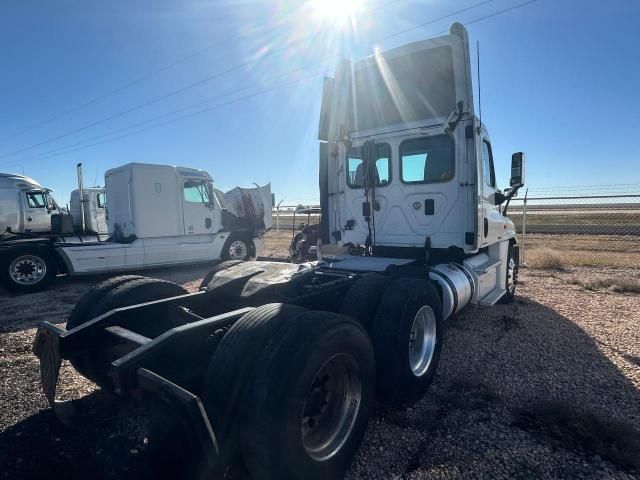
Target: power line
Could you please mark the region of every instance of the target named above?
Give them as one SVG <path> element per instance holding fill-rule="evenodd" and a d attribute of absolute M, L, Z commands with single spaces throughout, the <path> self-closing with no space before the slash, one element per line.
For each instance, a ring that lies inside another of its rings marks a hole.
<path fill-rule="evenodd" d="M 226 97 L 245 91 L 280 78 L 290 76 L 298 72 L 303 71 L 318 65 L 317 63 L 312 63 L 281 74 L 276 75 L 260 82 L 254 83 L 241 88 L 203 100 L 151 118 L 96 136 L 46 152 L 43 152 L 20 159 L 10 163 L 9 165 L 34 159 L 60 151 L 103 138 L 161 119 L 214 101 Z M 334 57 L 340 57 L 339 53 Z"/>
<path fill-rule="evenodd" d="M 307 41 L 312 41 L 322 33 L 318 32 L 300 41 L 294 41 L 280 48 L 265 52 L 264 54 L 215 74 L 204 78 L 180 88 L 167 93 L 99 120 L 68 131 L 64 133 L 34 144 L 9 152 L 0 155 L 0 158 L 5 158 L 61 139 L 84 130 L 91 128 L 163 100 L 191 89 L 232 72 L 238 70 L 265 58 L 281 52 L 293 46 L 300 45 Z M 453 15 L 466 11 L 477 6 L 483 5 L 494 0 L 487 0 L 471 7 L 468 7 L 452 14 L 423 24 L 423 26 Z M 372 13 L 385 9 L 401 0 L 392 0 L 371 10 Z"/>
<path fill-rule="evenodd" d="M 613 188 L 611 187 L 619 188 L 631 186 L 640 186 L 640 183 L 619 183 L 615 184 L 611 184 L 591 185 L 576 185 L 553 187 L 532 187 L 528 189 L 537 191 L 542 190 L 551 190 L 552 188 L 571 189 L 599 188 L 605 187 L 608 188 Z"/>
<path fill-rule="evenodd" d="M 89 106 L 99 101 L 121 92 L 174 67 L 206 52 L 217 46 L 249 36 L 254 33 L 247 31 L 223 40 L 215 42 L 189 54 L 179 58 L 154 70 L 148 72 L 134 79 L 95 97 L 83 103 L 54 115 L 53 116 L 0 139 L 0 143 L 16 137 L 66 116 Z M 278 25 L 274 26 L 272 30 L 278 27 L 285 19 L 303 6 L 304 2 L 286 12 L 277 19 Z M 272 20 L 269 18 L 256 24 L 251 28 L 254 30 L 267 24 Z"/>
<path fill-rule="evenodd" d="M 116 140 L 138 134 L 148 130 L 160 127 L 186 118 L 190 118 L 214 110 L 221 108 L 225 106 L 260 95 L 309 79 L 317 77 L 322 74 L 317 73 L 302 78 L 287 82 L 271 88 L 263 90 L 235 99 L 219 104 L 163 122 L 125 134 L 76 148 L 71 149 L 63 152 L 51 154 L 37 160 L 42 160 L 69 153 Z M 6 164 L 5 166 L 12 164 Z"/>
<path fill-rule="evenodd" d="M 293 42 L 288 45 L 279 49 L 269 51 L 251 60 L 236 65 L 225 70 L 204 78 L 180 88 L 154 98 L 150 100 L 111 115 L 102 119 L 71 130 L 43 141 L 6 153 L 0 155 L 0 159 L 19 153 L 50 143 L 68 136 L 91 128 L 145 107 L 179 94 L 232 72 L 243 68 L 265 58 L 279 53 L 298 43 Z M 319 34 L 316 34 L 310 39 L 312 40 Z"/>
<path fill-rule="evenodd" d="M 170 123 L 197 115 L 252 97 L 266 93 L 286 85 L 299 82 L 301 80 L 296 80 L 277 87 L 264 90 L 218 105 L 185 115 L 123 135 L 77 148 L 56 153 L 59 149 L 49 152 L 45 152 L 37 155 L 46 155 L 38 160 L 43 160 L 93 146 L 105 143 L 163 126 Z M 98 138 L 111 135 L 120 131 L 135 127 L 176 113 L 214 100 L 214 98 L 156 117 L 94 138 Z M 509 12 L 537 1 L 538 0 L 530 0 L 526 2 L 470 21 L 464 24 L 467 25 L 491 18 Z M 419 26 L 425 26 L 472 9 L 485 4 L 492 0 L 482 2 L 442 17 L 424 23 Z M 413 27 L 384 38 L 387 39 L 416 29 Z M 221 97 L 228 96 L 256 85 L 249 86 L 220 96 Z M 6 166 L 22 162 L 28 159 L 23 159 L 3 165 Z M 439 32 L 426 37 L 429 38 L 442 34 L 444 32 Z M 308 68 L 314 65 L 309 65 L 295 70 L 299 70 Z M 91 140 L 86 140 L 78 143 L 85 143 Z M 378 40 L 372 43 L 377 43 L 383 40 Z M 62 147 L 67 149 L 72 146 Z"/>
<path fill-rule="evenodd" d="M 0 155 L 0 159 L 10 156 L 44 145 L 96 126 L 148 106 L 159 102 L 204 84 L 228 74 L 246 67 L 259 61 L 287 50 L 295 46 L 301 45 L 307 42 L 312 43 L 323 31 L 319 31 L 314 34 L 299 40 L 292 41 L 281 47 L 276 49 L 266 51 L 249 60 L 186 85 L 182 87 L 106 117 L 91 123 L 78 127 L 37 143 L 9 152 Z M 383 5 L 371 10 L 372 13 L 381 10 L 401 1 L 399 0 L 393 0 Z"/>

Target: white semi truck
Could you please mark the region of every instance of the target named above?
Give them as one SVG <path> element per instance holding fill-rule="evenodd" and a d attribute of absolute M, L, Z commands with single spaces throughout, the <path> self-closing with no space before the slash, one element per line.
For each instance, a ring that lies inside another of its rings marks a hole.
<path fill-rule="evenodd" d="M 206 172 L 192 168 L 136 163 L 131 163 L 105 172 L 105 190 L 79 188 L 75 198 L 85 198 L 84 206 L 76 210 L 84 213 L 81 229 L 86 230 L 87 224 L 102 228 L 100 212 L 105 208 L 102 199 L 105 194 L 110 199 L 105 216 L 108 220 L 108 239 L 102 242 L 101 235 L 76 233 L 72 223 L 73 215 L 52 213 L 60 210 L 48 191 L 26 178 L 13 179 L 23 191 L 24 218 L 38 228 L 25 229 L 21 224 L 0 236 L 0 282 L 6 289 L 30 292 L 42 289 L 59 274 L 92 274 L 225 259 L 246 259 L 256 256 L 262 249 L 262 234 L 271 227 L 271 205 L 270 186 L 232 190 L 221 199 L 214 193 L 212 177 Z"/>
<path fill-rule="evenodd" d="M 107 390 L 141 399 L 151 414 L 149 446 L 159 472 L 177 478 L 222 478 L 227 467 L 240 463 L 254 479 L 341 479 L 360 444 L 376 396 L 382 403 L 411 405 L 427 392 L 438 365 L 446 320 L 469 304 L 486 307 L 513 300 L 517 283 L 518 257 L 514 225 L 506 216 L 509 199 L 524 183 L 524 155 L 512 155 L 511 192 L 506 197 L 497 188 L 491 144 L 486 128 L 474 114 L 467 32 L 461 24 L 452 25 L 449 35 L 410 44 L 355 63 L 344 61 L 324 84 L 319 134 L 319 182 L 322 214 L 318 261 L 300 265 L 272 262 L 222 262 L 204 278 L 200 291 L 189 294 L 179 285 L 143 277 L 117 277 L 100 284 L 79 301 L 64 330 L 45 321 L 39 329 L 33 349 L 40 359 L 44 392 L 57 413 L 65 410 L 55 400 L 61 358 L 69 359 L 78 371 Z"/>
<path fill-rule="evenodd" d="M 58 204 L 54 198 L 50 189 L 43 187 L 36 181 L 26 176 L 15 174 L 0 173 L 0 232 L 10 232 L 18 234 L 47 234 L 52 233 L 52 215 L 55 223 L 62 220 L 57 215 L 71 214 L 74 221 L 63 220 L 75 226 L 75 231 L 81 232 L 80 215 L 81 202 L 78 188 L 72 192 L 70 198 L 70 211 Z M 86 222 L 85 233 L 104 235 L 108 232 L 105 210 L 105 193 L 103 188 L 84 188 L 85 201 L 84 206 Z"/>
<path fill-rule="evenodd" d="M 73 220 L 74 231 L 78 232 L 95 233 L 101 239 L 106 239 L 108 236 L 108 229 L 106 209 L 106 189 L 102 187 L 85 187 L 83 190 L 84 204 L 80 199 L 80 190 L 76 189 L 71 192 L 69 206 L 69 212 Z M 83 215 L 81 212 L 81 207 L 84 211 L 84 226 L 83 223 Z"/>

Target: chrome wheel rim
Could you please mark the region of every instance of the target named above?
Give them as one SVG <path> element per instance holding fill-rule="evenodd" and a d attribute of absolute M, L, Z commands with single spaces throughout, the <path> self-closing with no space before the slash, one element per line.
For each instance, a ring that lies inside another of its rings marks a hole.
<path fill-rule="evenodd" d="M 416 314 L 413 321 L 410 332 L 409 345 L 409 363 L 412 373 L 417 377 L 423 376 L 428 370 L 433 358 L 436 346 L 437 324 L 434 312 L 429 306 L 423 306 Z"/>
<path fill-rule="evenodd" d="M 247 255 L 248 250 L 245 242 L 240 240 L 236 240 L 230 244 L 228 251 L 230 259 L 237 260 L 243 260 Z"/>
<path fill-rule="evenodd" d="M 13 260 L 9 267 L 10 278 L 16 283 L 22 285 L 32 285 L 37 283 L 43 279 L 46 276 L 47 270 L 46 262 L 42 258 L 32 255 L 24 255 Z"/>
<path fill-rule="evenodd" d="M 337 354 L 328 360 L 317 372 L 310 387 L 303 407 L 301 431 L 303 445 L 308 455 L 317 461 L 323 461 L 335 455 L 342 447 L 350 435 L 357 417 L 361 402 L 361 385 L 358 366 L 354 358 L 348 354 Z"/>
<path fill-rule="evenodd" d="M 513 257 L 509 257 L 509 261 L 507 267 L 507 291 L 512 295 L 515 291 L 516 286 L 517 270 L 517 266 Z"/>

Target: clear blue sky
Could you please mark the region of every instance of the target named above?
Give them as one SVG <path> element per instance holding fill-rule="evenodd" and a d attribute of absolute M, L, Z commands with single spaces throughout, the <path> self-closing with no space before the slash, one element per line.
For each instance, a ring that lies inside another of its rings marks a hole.
<path fill-rule="evenodd" d="M 353 28 L 321 16 L 320 8 L 298 0 L 283 1 L 126 0 L 49 2 L 24 0 L 0 5 L 0 41 L 3 65 L 0 81 L 0 144 L 0 171 L 24 172 L 57 191 L 58 202 L 65 203 L 75 183 L 75 163 L 84 162 L 87 184 L 102 180 L 105 169 L 132 161 L 166 163 L 197 167 L 211 171 L 219 188 L 270 182 L 277 198 L 290 202 L 317 200 L 317 126 L 323 74 L 332 72 L 339 54 L 357 59 L 372 54 L 374 47 L 387 49 L 446 30 L 453 21 L 467 22 L 519 4 L 526 0 L 494 0 L 460 14 L 379 42 L 381 38 L 476 4 L 481 0 L 448 1 L 440 0 L 405 1 L 363 0 L 353 19 Z M 499 184 L 505 186 L 511 152 L 522 150 L 527 153 L 527 184 L 533 188 L 602 184 L 640 183 L 640 29 L 640 2 L 633 0 L 589 1 L 579 0 L 539 0 L 531 4 L 468 26 L 471 42 L 481 42 L 483 119 L 492 135 Z M 217 100 L 218 104 L 304 77 L 302 81 L 144 132 L 52 157 L 38 156 L 123 135 L 216 104 L 211 103 L 147 123 L 148 119 L 248 86 L 237 94 Z M 271 55 L 189 89 L 107 121 L 102 120 L 256 58 L 264 51 L 275 51 Z M 194 56 L 107 97 L 36 128 L 31 127 L 197 52 Z M 317 65 L 287 78 L 288 71 L 308 65 Z M 66 133 L 96 122 L 102 123 L 71 134 Z M 120 130 L 140 122 L 134 130 Z"/>

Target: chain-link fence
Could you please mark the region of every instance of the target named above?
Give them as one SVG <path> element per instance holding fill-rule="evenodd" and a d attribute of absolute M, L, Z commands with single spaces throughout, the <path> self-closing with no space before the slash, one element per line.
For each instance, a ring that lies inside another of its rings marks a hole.
<path fill-rule="evenodd" d="M 286 205 L 281 203 L 273 207 L 272 214 L 272 230 L 266 236 L 266 246 L 270 256 L 277 257 L 289 257 L 289 247 L 293 238 L 301 229 L 303 225 L 312 225 L 320 223 L 319 205 L 314 205 L 292 204 Z"/>
<path fill-rule="evenodd" d="M 629 267 L 640 268 L 640 189 L 637 193 L 622 193 L 591 195 L 555 195 L 543 196 L 522 192 L 512 200 L 508 210 L 508 215 L 516 225 L 524 265 L 557 268 L 577 266 L 614 267 Z M 309 209 L 320 208 L 316 205 L 279 205 L 273 209 L 273 229 L 267 237 L 267 245 L 280 256 L 287 256 L 290 242 L 302 224 L 313 224 L 320 222 L 320 215 L 304 213 Z"/>
<path fill-rule="evenodd" d="M 613 195 L 525 196 L 513 199 L 507 215 L 516 223 L 522 255 L 521 259 L 525 265 L 558 268 L 573 266 L 618 267 L 640 267 L 640 194 L 617 194 Z"/>

